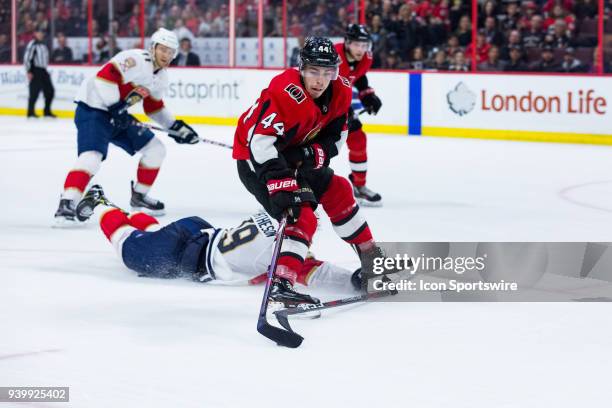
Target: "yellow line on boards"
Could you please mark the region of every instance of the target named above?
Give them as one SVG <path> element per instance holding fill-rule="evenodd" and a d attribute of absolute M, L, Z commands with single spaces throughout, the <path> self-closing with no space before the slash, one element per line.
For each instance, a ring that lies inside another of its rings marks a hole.
<path fill-rule="evenodd" d="M 569 143 L 612 145 L 612 135 L 585 134 L 561 132 L 528 131 L 514 130 L 495 130 L 464 128 L 428 127 L 422 127 L 422 136 L 447 137 L 468 138 L 523 141 L 544 142 Z"/>

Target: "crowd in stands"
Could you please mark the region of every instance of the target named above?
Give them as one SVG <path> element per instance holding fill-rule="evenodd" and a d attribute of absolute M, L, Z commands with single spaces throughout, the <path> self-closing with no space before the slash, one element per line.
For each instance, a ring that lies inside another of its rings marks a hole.
<path fill-rule="evenodd" d="M 366 22 L 372 34 L 373 68 L 454 71 L 471 71 L 473 63 L 478 71 L 596 72 L 596 60 L 598 0 L 479 0 L 476 42 L 472 43 L 472 0 L 366 0 L 365 5 Z M 160 27 L 172 28 L 182 41 L 203 37 L 227 37 L 229 33 L 228 0 L 147 0 L 145 10 L 145 35 L 149 35 Z M 18 5 L 18 50 L 23 50 L 32 37 L 35 28 L 50 32 L 52 15 L 56 49 L 52 51 L 52 62 L 74 62 L 68 38 L 87 36 L 87 0 L 56 0 L 52 11 L 47 0 L 19 0 Z M 346 26 L 356 20 L 356 2 L 352 0 L 329 2 L 322 0 L 286 0 L 287 36 L 302 38 L 308 35 L 343 36 Z M 108 2 L 94 2 L 92 29 L 94 39 L 94 62 L 101 62 L 119 51 L 114 37 L 140 37 L 140 2 L 124 0 L 113 0 L 113 19 L 109 20 Z M 257 37 L 257 0 L 236 0 L 236 37 Z M 264 8 L 263 36 L 278 37 L 283 35 L 283 0 L 266 0 Z M 0 63 L 10 60 L 10 17 L 10 0 L 0 0 Z M 612 0 L 605 0 L 605 70 L 610 73 L 612 64 Z M 191 66 L 197 61 L 194 57 L 183 60 Z M 190 43 L 184 43 L 186 49 L 190 49 Z"/>

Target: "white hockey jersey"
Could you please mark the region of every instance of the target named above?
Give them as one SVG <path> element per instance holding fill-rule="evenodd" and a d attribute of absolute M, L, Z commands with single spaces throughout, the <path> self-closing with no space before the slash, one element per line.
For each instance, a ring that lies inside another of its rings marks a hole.
<path fill-rule="evenodd" d="M 146 96 L 143 100 L 143 108 L 146 114 L 161 125 L 168 128 L 174 123 L 175 119 L 168 109 L 164 106 L 163 95 L 168 85 L 167 69 L 155 69 L 152 59 L 148 51 L 140 49 L 132 49 L 118 53 L 98 71 L 96 75 L 85 80 L 81 85 L 74 102 L 81 102 L 93 108 L 106 110 L 121 99 L 125 99 L 128 94 L 137 87 L 144 89 Z"/>
<path fill-rule="evenodd" d="M 220 231 L 208 247 L 208 255 L 211 259 L 212 269 L 215 279 L 208 283 L 212 284 L 238 284 L 257 283 L 259 277 L 267 272 L 272 255 L 278 222 L 265 212 L 261 211 L 251 216 L 236 227 Z M 310 268 L 307 281 L 309 286 L 326 286 L 348 290 L 352 290 L 350 282 L 351 271 L 332 264 L 332 263 L 310 259 L 305 262 L 305 268 Z"/>

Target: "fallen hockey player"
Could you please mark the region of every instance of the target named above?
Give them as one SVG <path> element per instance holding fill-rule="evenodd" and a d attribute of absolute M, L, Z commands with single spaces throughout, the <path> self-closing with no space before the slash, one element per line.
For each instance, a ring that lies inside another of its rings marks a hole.
<path fill-rule="evenodd" d="M 107 238 L 114 247 L 126 267 L 137 272 L 140 276 L 159 278 L 186 278 L 201 282 L 228 284 L 256 284 L 264 281 L 271 258 L 278 222 L 263 211 L 253 215 L 234 228 L 216 228 L 202 218 L 195 216 L 184 218 L 162 227 L 155 218 L 142 212 L 127 213 L 110 202 L 99 185 L 94 185 L 77 205 L 76 212 L 79 221 L 87 221 L 95 212 L 100 214 L 100 227 Z M 307 257 L 298 273 L 297 282 L 305 286 L 335 288 L 344 292 L 361 289 L 360 269 L 353 272 L 328 262 Z M 288 308 L 295 307 L 302 303 L 303 296 L 291 290 L 273 291 L 270 296 L 276 307 L 280 306 Z"/>

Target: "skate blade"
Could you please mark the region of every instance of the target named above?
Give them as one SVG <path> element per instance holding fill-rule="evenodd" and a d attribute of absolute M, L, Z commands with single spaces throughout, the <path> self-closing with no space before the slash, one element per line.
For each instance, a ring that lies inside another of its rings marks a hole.
<path fill-rule="evenodd" d="M 86 224 L 85 222 L 81 222 L 76 219 L 72 220 L 60 217 L 55 217 L 54 220 L 53 224 L 50 226 L 53 228 L 64 229 L 81 228 L 85 226 Z"/>
<path fill-rule="evenodd" d="M 382 200 L 377 202 L 372 202 L 362 198 L 356 198 L 356 200 L 360 206 L 371 207 L 375 208 L 384 206 L 383 205 Z"/>
<path fill-rule="evenodd" d="M 294 315 L 291 315 L 291 319 L 300 320 L 309 320 L 316 319 L 321 317 L 321 312 L 317 310 L 311 311 Z M 286 309 L 285 305 L 281 302 L 274 302 L 270 301 L 268 305 L 267 314 L 268 318 L 272 317 L 274 316 L 274 312 Z"/>
<path fill-rule="evenodd" d="M 165 210 L 153 210 L 143 207 L 136 207 L 132 206 L 131 209 L 132 212 L 142 212 L 152 216 L 157 217 L 165 215 Z"/>

